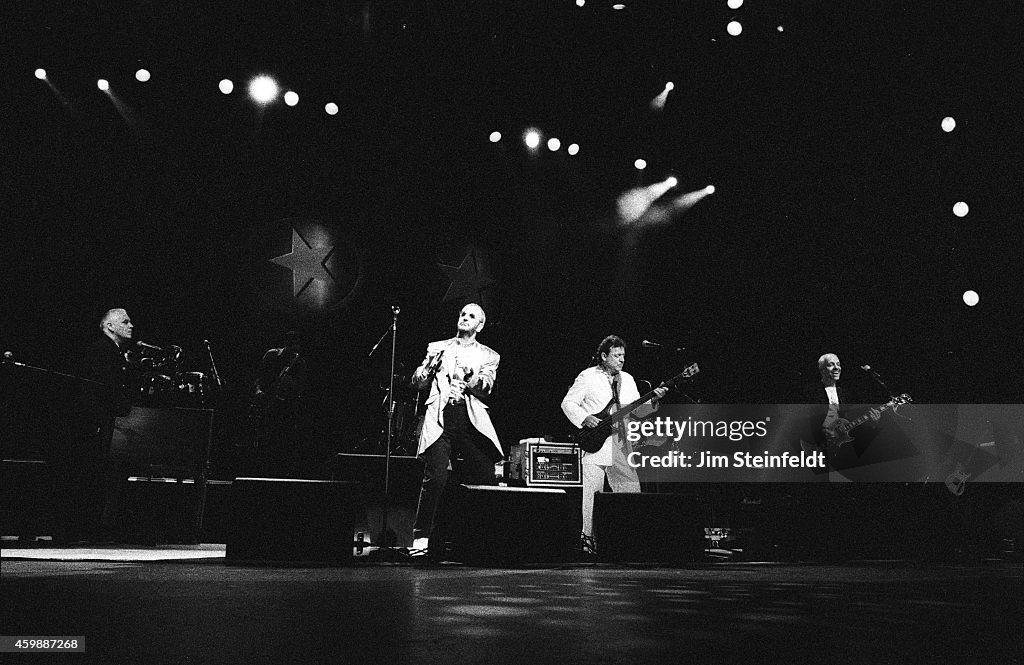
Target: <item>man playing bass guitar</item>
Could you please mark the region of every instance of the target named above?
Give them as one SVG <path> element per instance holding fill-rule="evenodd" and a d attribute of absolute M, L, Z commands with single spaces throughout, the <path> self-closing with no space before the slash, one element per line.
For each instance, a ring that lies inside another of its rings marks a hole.
<path fill-rule="evenodd" d="M 632 376 L 622 370 L 625 361 L 626 347 L 624 340 L 611 334 L 602 340 L 595 355 L 595 364 L 580 373 L 561 402 L 563 412 L 572 424 L 579 428 L 594 428 L 601 422 L 603 412 L 613 413 L 620 405 L 631 403 L 641 397 Z M 583 529 L 581 539 L 584 552 L 595 553 L 593 518 L 594 493 L 603 489 L 606 476 L 613 492 L 640 493 L 640 484 L 635 470 L 626 462 L 633 447 L 616 427 L 596 452 L 584 453 L 582 462 L 583 490 L 582 507 Z M 658 401 L 669 388 L 659 387 L 653 391 L 652 401 L 637 408 L 632 414 L 641 419 L 658 408 Z"/>

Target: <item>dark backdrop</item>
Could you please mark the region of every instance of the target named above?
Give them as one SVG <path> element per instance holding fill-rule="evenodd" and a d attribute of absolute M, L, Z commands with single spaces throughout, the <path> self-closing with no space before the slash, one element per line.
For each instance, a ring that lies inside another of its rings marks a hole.
<path fill-rule="evenodd" d="M 662 380 L 696 360 L 702 369 L 690 392 L 706 402 L 783 402 L 797 399 L 821 352 L 836 351 L 848 369 L 868 362 L 920 402 L 1020 402 L 1021 114 L 1013 83 L 1019 76 L 1019 3 L 750 2 L 734 13 L 721 2 L 630 3 L 620 12 L 601 2 L 316 2 L 274 11 L 230 0 L 191 10 L 174 3 L 34 3 L 16 10 L 7 25 L 9 102 L 3 131 L 4 281 L 0 343 L 26 362 L 59 367 L 113 305 L 129 309 L 141 340 L 182 346 L 193 369 L 203 369 L 201 340 L 210 339 L 229 389 L 224 409 L 243 403 L 259 355 L 291 327 L 304 331 L 313 365 L 307 401 L 310 436 L 327 452 L 377 429 L 375 405 L 387 376 L 388 348 L 365 358 L 400 304 L 397 361 L 417 365 L 427 342 L 450 335 L 464 297 L 445 298 L 451 279 L 439 266 L 476 258 L 489 324 L 480 339 L 502 353 L 495 418 L 504 441 L 565 430 L 558 402 L 603 335 L 616 332 L 632 343 L 627 367 L 641 379 Z M 682 193 L 714 183 L 718 191 L 669 224 L 627 237 L 611 220 L 617 194 L 673 174 Z M 288 252 L 293 227 L 325 229 L 333 244 L 338 293 L 319 309 L 292 298 L 290 271 L 269 261 Z M 294 109 L 278 102 L 259 112 L 243 92 L 249 75 L 268 72 L 301 95 Z M 562 151 L 527 153 L 519 137 L 528 125 L 563 139 Z M 644 337 L 687 349 L 681 358 L 639 348 Z M 126 106 L 127 121 L 94 84 L 102 75 Z M 668 79 L 676 84 L 661 114 L 646 106 Z M 44 66 L 62 98 L 31 75 Z M 968 287 L 981 293 L 977 308 L 960 301 Z M 724 25 L 736 17 L 744 33 L 729 38 Z M 963 220 L 950 212 L 958 199 L 971 205 Z M 233 78 L 235 93 L 220 95 L 217 80 Z M 947 114 L 959 123 L 950 135 L 938 127 Z M 148 84 L 134 81 L 139 65 L 153 72 Z M 337 117 L 322 112 L 327 100 L 340 105 Z M 568 142 L 580 143 L 580 155 L 566 156 Z M 632 168 L 638 156 L 650 164 L 644 173 Z M 493 129 L 505 135 L 498 145 L 486 140 Z"/>

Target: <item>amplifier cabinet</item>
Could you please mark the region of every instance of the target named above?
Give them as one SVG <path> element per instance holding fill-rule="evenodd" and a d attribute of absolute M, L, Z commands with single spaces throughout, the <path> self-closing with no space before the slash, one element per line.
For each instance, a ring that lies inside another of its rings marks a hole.
<path fill-rule="evenodd" d="M 522 482 L 529 487 L 582 487 L 581 464 L 581 453 L 577 444 L 553 442 L 538 438 L 528 438 L 511 447 L 509 468 L 510 480 Z"/>

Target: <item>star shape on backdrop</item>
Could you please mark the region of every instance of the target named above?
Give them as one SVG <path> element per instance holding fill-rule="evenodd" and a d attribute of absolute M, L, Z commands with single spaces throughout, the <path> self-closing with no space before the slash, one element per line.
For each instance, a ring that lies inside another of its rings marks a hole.
<path fill-rule="evenodd" d="M 297 297 L 313 280 L 319 280 L 328 285 L 334 283 L 334 277 L 327 269 L 325 264 L 329 260 L 334 248 L 324 243 L 317 243 L 312 247 L 293 227 L 291 243 L 291 252 L 271 259 L 273 263 L 289 268 L 293 274 L 293 295 Z"/>
<path fill-rule="evenodd" d="M 468 301 L 477 301 L 481 299 L 481 291 L 495 284 L 495 280 L 490 277 L 475 247 L 470 247 L 459 266 L 452 266 L 441 263 L 437 264 L 449 278 L 451 282 L 441 302 L 448 302 L 461 299 Z"/>

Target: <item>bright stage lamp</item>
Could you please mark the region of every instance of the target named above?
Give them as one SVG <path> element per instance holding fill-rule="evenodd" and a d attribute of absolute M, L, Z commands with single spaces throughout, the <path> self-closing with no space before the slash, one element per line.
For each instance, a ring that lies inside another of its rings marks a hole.
<path fill-rule="evenodd" d="M 251 81 L 248 90 L 251 98 L 258 103 L 264 105 L 268 104 L 276 99 L 279 93 L 278 85 L 274 79 L 268 76 L 258 76 Z"/>

